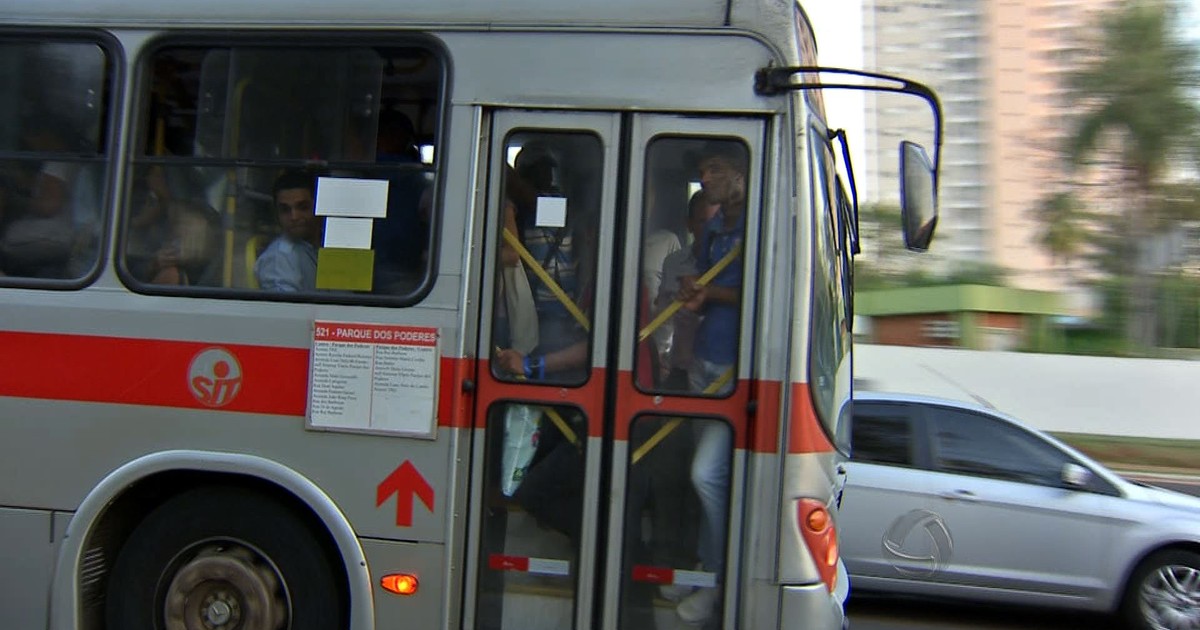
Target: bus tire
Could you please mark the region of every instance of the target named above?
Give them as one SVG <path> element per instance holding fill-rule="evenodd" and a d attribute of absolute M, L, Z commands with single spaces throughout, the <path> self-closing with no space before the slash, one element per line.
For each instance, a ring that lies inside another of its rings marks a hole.
<path fill-rule="evenodd" d="M 1182 549 L 1167 549 L 1152 554 L 1140 563 L 1133 573 L 1126 590 L 1121 609 L 1124 624 L 1131 630 L 1161 630 L 1165 628 L 1194 627 L 1200 622 L 1200 610 L 1193 604 L 1200 596 L 1200 554 Z"/>
<path fill-rule="evenodd" d="M 238 488 L 205 487 L 184 492 L 153 510 L 135 529 L 119 553 L 108 580 L 105 611 L 107 629 L 181 630 L 195 628 L 237 628 L 241 630 L 339 630 L 345 623 L 341 569 L 335 565 L 298 512 L 266 494 Z"/>

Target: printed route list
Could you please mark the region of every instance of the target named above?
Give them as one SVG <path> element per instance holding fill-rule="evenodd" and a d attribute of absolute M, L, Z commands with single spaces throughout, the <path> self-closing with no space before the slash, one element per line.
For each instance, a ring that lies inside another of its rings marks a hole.
<path fill-rule="evenodd" d="M 312 427 L 367 430 L 432 436 L 436 423 L 436 400 L 439 358 L 437 329 L 433 328 L 317 321 L 314 327 L 311 370 L 309 416 Z"/>

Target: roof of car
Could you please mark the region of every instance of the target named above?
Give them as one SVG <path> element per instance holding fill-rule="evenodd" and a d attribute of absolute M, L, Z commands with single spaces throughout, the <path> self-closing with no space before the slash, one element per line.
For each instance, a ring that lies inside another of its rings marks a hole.
<path fill-rule="evenodd" d="M 899 393 L 855 390 L 854 395 L 854 400 L 875 401 L 906 402 L 913 403 L 930 404 L 955 407 L 980 411 L 1012 418 L 991 406 L 960 400 L 920 394 Z"/>
<path fill-rule="evenodd" d="M 1101 463 L 1046 432 L 1031 426 L 1017 418 L 992 407 L 966 401 L 926 395 L 901 393 L 855 390 L 853 400 L 858 401 L 905 403 L 949 407 L 982 413 L 1025 430 L 1039 435 L 1043 438 L 1091 465 L 1111 481 L 1120 477 Z"/>

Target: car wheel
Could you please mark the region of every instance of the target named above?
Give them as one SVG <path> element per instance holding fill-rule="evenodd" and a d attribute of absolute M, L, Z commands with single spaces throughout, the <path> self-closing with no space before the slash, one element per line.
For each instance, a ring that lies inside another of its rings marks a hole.
<path fill-rule="evenodd" d="M 109 630 L 137 628 L 159 630 L 191 630 L 199 627 L 213 630 L 336 630 L 345 626 L 342 571 L 333 562 L 297 512 L 265 494 L 234 488 L 199 488 L 174 497 L 152 511 L 134 530 L 119 554 L 110 575 L 106 597 L 106 619 Z"/>
<path fill-rule="evenodd" d="M 1129 627 L 1139 630 L 1180 630 L 1200 628 L 1200 554 L 1182 550 L 1168 550 L 1153 554 L 1143 561 L 1134 572 L 1128 586 L 1123 604 L 1123 613 Z"/>

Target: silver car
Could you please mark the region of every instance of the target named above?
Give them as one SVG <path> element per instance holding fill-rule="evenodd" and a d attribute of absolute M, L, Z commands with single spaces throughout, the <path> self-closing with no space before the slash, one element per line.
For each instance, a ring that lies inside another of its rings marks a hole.
<path fill-rule="evenodd" d="M 1200 499 L 1126 480 L 1058 440 L 992 410 L 960 402 L 916 396 L 855 393 L 851 456 L 838 522 L 842 556 L 851 579 L 851 591 L 872 591 L 1105 611 L 1121 614 L 1129 628 L 1200 630 Z"/>

